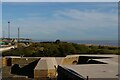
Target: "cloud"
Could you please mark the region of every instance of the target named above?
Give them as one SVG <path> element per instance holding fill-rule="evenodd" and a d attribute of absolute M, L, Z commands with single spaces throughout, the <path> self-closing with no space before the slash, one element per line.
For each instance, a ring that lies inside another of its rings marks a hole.
<path fill-rule="evenodd" d="M 117 23 L 118 22 L 117 18 L 117 14 L 114 14 L 102 13 L 94 11 L 83 11 L 72 9 L 73 10 L 63 11 L 58 11 L 57 13 L 58 17 L 63 16 L 67 16 L 65 17 L 71 18 L 75 21 L 72 22 L 79 22 L 79 25 L 81 22 L 81 25 L 88 27 L 86 28 L 91 27 L 89 28 L 94 27 L 98 27 L 96 28 L 100 27 L 104 27 L 117 26 L 116 22 Z M 89 26 L 92 25 L 94 26 Z"/>
<path fill-rule="evenodd" d="M 112 14 L 99 12 L 91 10 L 92 11 L 83 11 L 76 9 L 69 9 L 67 10 L 60 10 L 54 11 L 53 16 L 49 18 L 41 16 L 34 16 L 32 15 L 39 15 L 37 14 L 31 14 L 29 15 L 33 17 L 29 17 L 19 18 L 17 19 L 12 21 L 11 26 L 11 33 L 13 36 L 17 36 L 17 27 L 20 27 L 21 33 L 21 37 L 30 37 L 42 39 L 54 39 L 58 38 L 63 39 L 117 39 L 117 33 L 118 23 L 118 19 L 117 14 Z M 4 21 L 4 23 L 4 27 L 5 25 L 7 29 L 7 23 L 6 26 Z"/>

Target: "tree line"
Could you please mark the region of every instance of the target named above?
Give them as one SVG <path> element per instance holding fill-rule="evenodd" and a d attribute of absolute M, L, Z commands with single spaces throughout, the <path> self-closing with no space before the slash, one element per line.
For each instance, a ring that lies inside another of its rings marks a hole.
<path fill-rule="evenodd" d="M 63 57 L 67 55 L 74 54 L 119 54 L 118 51 L 119 53 L 119 48 L 117 47 L 103 46 L 95 45 L 87 46 L 83 44 L 78 44 L 66 42 L 61 42 L 56 40 L 56 42 L 32 42 L 30 46 L 26 47 L 20 46 L 19 44 L 19 47 L 15 49 L 12 49 L 8 51 L 2 53 L 2 56 L 22 56 L 37 57 Z"/>

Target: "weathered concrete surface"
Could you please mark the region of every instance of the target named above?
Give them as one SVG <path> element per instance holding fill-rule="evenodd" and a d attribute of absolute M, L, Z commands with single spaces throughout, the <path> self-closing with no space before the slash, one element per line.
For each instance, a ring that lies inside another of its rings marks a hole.
<path fill-rule="evenodd" d="M 46 58 L 41 58 L 38 63 L 34 70 L 34 76 L 35 80 L 45 78 L 55 78 L 57 74 L 56 70 L 57 66 L 57 63 L 55 58 L 53 57 L 50 58 L 50 57 Z"/>
<path fill-rule="evenodd" d="M 106 63 L 108 64 L 83 64 L 79 65 L 81 64 L 77 65 L 61 65 L 61 66 L 72 70 L 76 72 L 86 78 L 87 78 L 87 76 L 90 78 L 118 78 L 118 55 L 101 55 L 101 58 L 103 56 L 107 57 L 111 57 L 113 58 L 99 59 L 94 59 L 94 60 Z M 89 56 L 88 54 L 87 56 Z M 96 56 L 97 58 L 97 55 Z"/>
<path fill-rule="evenodd" d="M 47 64 L 46 60 L 40 60 L 34 70 L 34 77 L 36 78 L 43 77 L 47 77 L 49 75 L 47 74 L 48 72 Z"/>
<path fill-rule="evenodd" d="M 64 58 L 61 63 L 62 65 L 73 65 L 73 64 L 75 65 L 75 64 L 77 64 L 80 60 L 84 62 L 85 60 L 88 60 L 88 59 L 106 59 L 106 58 L 111 58 L 114 59 L 114 56 L 116 56 L 116 55 L 69 55 Z M 117 62 L 119 61 L 117 60 Z M 85 58 L 86 58 L 86 59 Z M 85 60 L 84 60 L 85 59 Z M 116 59 L 115 60 L 116 60 Z"/>
<path fill-rule="evenodd" d="M 11 47 L 1 48 L 0 47 L 0 52 L 9 50 L 15 47 L 16 46 L 9 46 Z"/>
<path fill-rule="evenodd" d="M 56 77 L 57 73 L 56 72 L 57 65 L 59 65 L 65 68 L 67 68 L 74 71 L 79 74 L 85 77 L 85 79 L 88 75 L 89 78 L 115 78 L 119 76 L 117 76 L 118 72 L 118 56 L 116 55 L 69 55 L 66 57 L 36 57 L 32 59 L 33 58 L 27 57 L 12 57 L 11 58 L 15 58 L 13 59 L 12 60 L 12 64 L 20 64 L 20 67 L 24 66 L 32 62 L 37 59 L 40 59 L 35 68 L 34 69 L 34 80 L 49 80 L 47 79 L 52 78 Z M 79 64 L 73 65 L 74 60 L 75 61 L 78 61 L 78 57 L 79 59 L 80 57 L 84 57 L 93 58 L 93 60 L 94 60 L 107 63 L 108 64 Z M 10 67 L 6 67 L 6 66 L 3 68 L 5 73 L 4 72 L 4 77 L 11 77 L 16 76 L 9 73 L 10 71 Z M 25 78 L 23 75 L 22 79 Z M 111 57 L 109 58 L 104 58 L 106 57 Z M 8 57 L 6 58 L 10 58 L 11 57 Z M 68 74 L 70 73 L 65 73 Z M 70 77 L 72 77 L 71 75 Z M 69 76 L 68 77 L 69 79 Z"/>
<path fill-rule="evenodd" d="M 79 59 L 79 56 L 81 55 L 73 55 L 69 56 L 66 56 L 62 61 L 62 65 L 68 65 L 77 64 L 77 63 Z"/>
<path fill-rule="evenodd" d="M 3 57 L 2 60 L 2 66 L 7 66 L 7 64 L 12 63 L 10 64 L 12 65 L 16 64 L 20 64 L 20 67 L 22 67 L 29 64 L 30 63 L 40 58 L 27 57 L 13 56 L 15 57 L 11 56 L 5 56 L 7 57 Z M 11 63 L 10 61 L 9 62 L 6 60 L 11 59 Z"/>

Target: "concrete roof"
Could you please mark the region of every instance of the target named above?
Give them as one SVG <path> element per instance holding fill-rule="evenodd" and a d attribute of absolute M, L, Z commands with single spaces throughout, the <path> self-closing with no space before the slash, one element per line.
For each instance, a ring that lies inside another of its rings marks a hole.
<path fill-rule="evenodd" d="M 62 64 L 62 59 L 63 61 L 64 57 L 55 57 L 57 64 Z"/>
<path fill-rule="evenodd" d="M 118 76 L 118 55 L 101 55 L 99 56 L 111 57 L 113 58 L 101 59 L 93 59 L 101 62 L 104 62 L 108 64 L 85 64 L 71 65 L 61 65 L 61 66 L 72 70 L 76 72 L 86 78 L 88 76 L 90 78 L 118 78 L 117 74 Z M 92 56 L 90 55 L 83 55 L 86 56 Z M 97 56 L 99 55 L 94 55 Z"/>
<path fill-rule="evenodd" d="M 6 57 L 2 57 L 5 58 L 22 58 L 19 56 L 4 56 Z"/>
<path fill-rule="evenodd" d="M 93 64 L 91 65 L 75 65 L 77 66 L 71 65 L 64 65 L 64 67 L 68 68 L 76 72 L 84 77 L 90 76 L 88 77 L 91 78 L 116 78 L 119 77 L 115 75 L 118 75 L 118 67 L 114 65 L 113 66 L 102 64 L 103 65 L 96 64 L 98 65 Z"/>
<path fill-rule="evenodd" d="M 46 59 L 47 63 L 48 69 L 55 69 L 55 65 L 57 68 L 57 63 L 55 57 L 53 58 L 48 58 Z"/>
<path fill-rule="evenodd" d="M 35 70 L 47 70 L 48 66 L 47 68 L 47 61 L 43 59 L 39 60 L 39 61 L 37 65 L 36 64 Z"/>
<path fill-rule="evenodd" d="M 57 68 L 57 63 L 55 57 L 50 57 L 52 58 L 48 57 L 49 58 L 43 57 L 45 58 L 41 58 L 38 63 L 36 67 L 34 68 L 36 69 L 40 70 L 38 69 L 42 70 L 53 69 L 55 69 L 55 65 Z"/>
<path fill-rule="evenodd" d="M 114 54 L 110 55 L 106 55 L 106 54 L 101 55 L 97 54 L 99 55 L 89 54 L 84 55 L 86 54 L 79 54 L 81 55 L 75 54 L 77 55 L 68 55 L 65 57 L 74 57 L 81 56 L 85 56 L 92 57 L 90 56 L 99 57 L 116 57 L 118 55 L 112 55 Z"/>
<path fill-rule="evenodd" d="M 68 55 L 65 57 L 75 57 L 73 56 L 77 57 L 75 56 L 81 56 L 78 54 L 74 54 L 72 55 Z"/>

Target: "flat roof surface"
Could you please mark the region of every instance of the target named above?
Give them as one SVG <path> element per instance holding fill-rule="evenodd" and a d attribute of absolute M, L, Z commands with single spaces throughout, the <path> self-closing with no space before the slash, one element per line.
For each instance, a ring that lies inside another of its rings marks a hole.
<path fill-rule="evenodd" d="M 102 64 L 103 65 L 96 64 L 98 65 L 93 64 L 91 65 L 75 65 L 77 66 L 71 65 L 66 65 L 62 66 L 70 69 L 76 72 L 86 78 L 88 75 L 89 77 L 90 78 L 118 78 L 117 74 L 118 76 L 118 67 L 114 65 L 113 66 Z"/>
<path fill-rule="evenodd" d="M 113 58 L 101 59 L 93 59 L 101 62 L 105 62 L 108 64 L 85 64 L 71 65 L 61 65 L 61 66 L 72 70 L 76 72 L 86 78 L 88 76 L 90 78 L 118 78 L 117 74 L 118 76 L 118 55 L 105 55 L 106 56 L 104 57 L 109 57 L 109 56 Z M 87 56 L 92 56 L 90 55 L 84 55 Z M 105 56 L 103 55 L 101 55 L 101 56 Z M 96 56 L 98 56 L 97 54 Z"/>
<path fill-rule="evenodd" d="M 99 54 L 101 55 L 97 54 L 99 55 L 89 54 L 84 55 L 86 54 L 79 54 L 81 55 L 75 54 L 77 55 L 68 55 L 65 57 L 72 57 L 83 56 L 92 57 L 90 56 L 97 57 L 115 57 L 119 55 L 114 55 L 112 54 L 113 55 L 109 55 L 103 54 L 104 55 Z"/>

